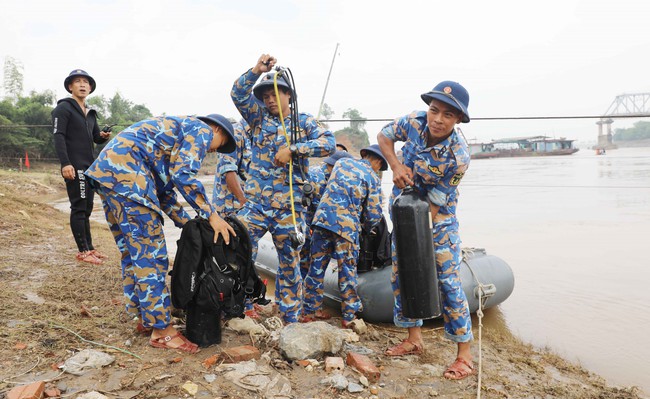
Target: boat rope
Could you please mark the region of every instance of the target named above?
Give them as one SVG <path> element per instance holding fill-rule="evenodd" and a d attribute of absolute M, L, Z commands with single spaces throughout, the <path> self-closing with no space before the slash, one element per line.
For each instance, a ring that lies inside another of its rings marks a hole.
<path fill-rule="evenodd" d="M 493 295 L 495 291 L 493 290 L 489 294 L 486 289 L 491 285 L 485 285 L 481 283 L 473 269 L 467 260 L 474 254 L 475 250 L 472 248 L 461 249 L 462 257 L 462 261 L 466 263 L 477 285 L 475 292 L 475 295 L 478 299 L 479 304 L 476 313 L 478 320 L 478 353 L 479 357 L 478 364 L 478 372 L 477 393 L 476 398 L 481 399 L 482 373 L 482 319 L 484 315 L 483 309 L 488 298 Z"/>

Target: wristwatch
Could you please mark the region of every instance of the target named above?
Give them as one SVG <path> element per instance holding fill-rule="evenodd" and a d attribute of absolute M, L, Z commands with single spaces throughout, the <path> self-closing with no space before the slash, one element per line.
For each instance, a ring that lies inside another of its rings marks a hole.
<path fill-rule="evenodd" d="M 289 147 L 290 151 L 292 155 L 296 155 L 298 150 L 296 145 L 295 144 L 291 144 Z"/>

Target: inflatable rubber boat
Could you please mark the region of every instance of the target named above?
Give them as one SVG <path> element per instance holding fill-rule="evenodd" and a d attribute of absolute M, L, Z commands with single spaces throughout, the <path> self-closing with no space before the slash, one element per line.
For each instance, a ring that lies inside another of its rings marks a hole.
<path fill-rule="evenodd" d="M 488 255 L 484 249 L 467 249 L 463 250 L 463 260 L 460 270 L 463 288 L 468 300 L 470 311 L 475 312 L 479 307 L 479 298 L 482 297 L 484 309 L 496 306 L 506 300 L 511 294 L 514 288 L 514 276 L 511 268 L 504 260 L 492 255 Z M 392 266 L 390 265 L 359 273 L 358 278 L 358 291 L 364 310 L 357 315 L 370 322 L 384 322 L 388 323 L 393 321 L 393 304 L 394 300 L 390 280 Z M 268 235 L 259 241 L 256 267 L 259 273 L 275 278 L 278 266 L 278 259 L 276 251 Z M 340 308 L 341 301 L 335 262 L 331 262 L 326 272 L 324 282 L 324 299 L 327 306 Z"/>

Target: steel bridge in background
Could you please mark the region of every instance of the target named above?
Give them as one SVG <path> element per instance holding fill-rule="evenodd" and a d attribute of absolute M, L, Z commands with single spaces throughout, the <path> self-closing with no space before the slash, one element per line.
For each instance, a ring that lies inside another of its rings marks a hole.
<path fill-rule="evenodd" d="M 647 116 L 650 112 L 650 93 L 633 93 L 631 94 L 622 94 L 617 96 L 604 114 L 605 116 L 595 123 L 598 125 L 598 141 L 594 149 L 612 149 L 617 147 L 613 142 L 613 136 L 611 126 L 615 118 L 625 116 L 626 118 L 634 115 Z M 603 125 L 606 125 L 606 131 L 603 133 Z"/>

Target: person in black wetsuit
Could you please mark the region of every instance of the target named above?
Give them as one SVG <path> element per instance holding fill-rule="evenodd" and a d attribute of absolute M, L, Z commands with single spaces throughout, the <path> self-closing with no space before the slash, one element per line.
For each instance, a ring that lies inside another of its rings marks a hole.
<path fill-rule="evenodd" d="M 93 191 L 86 183 L 84 172 L 92 163 L 95 158 L 93 143 L 101 144 L 107 142 L 110 136 L 110 132 L 100 131 L 97 122 L 97 112 L 86 105 L 86 97 L 94 91 L 96 87 L 95 81 L 86 71 L 79 69 L 74 69 L 64 81 L 64 87 L 73 96 L 59 100 L 56 107 L 52 112 L 54 143 L 61 166 L 61 173 L 65 181 L 70 204 L 70 225 L 79 253 L 75 256 L 77 260 L 94 264 L 101 264 L 105 256 L 94 249 L 92 242 L 89 218 L 92 212 L 94 195 Z"/>

